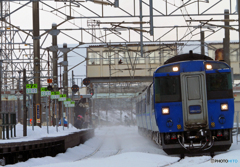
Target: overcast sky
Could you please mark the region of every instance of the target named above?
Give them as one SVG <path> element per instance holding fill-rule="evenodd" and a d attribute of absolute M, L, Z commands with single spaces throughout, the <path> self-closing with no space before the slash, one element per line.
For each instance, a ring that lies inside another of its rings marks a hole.
<path fill-rule="evenodd" d="M 60 24 L 67 17 L 62 14 L 53 10 L 51 8 L 60 8 L 62 9 L 58 10 L 69 15 L 69 7 L 65 8 L 61 8 L 65 3 L 62 2 L 43 1 L 43 3 L 39 3 L 40 11 L 40 29 L 50 29 L 53 23 Z M 29 5 L 22 8 L 11 15 L 11 22 L 13 25 L 18 26 L 22 29 L 32 29 L 32 13 L 31 2 Z M 154 26 L 186 26 L 187 24 L 184 20 L 197 19 L 201 19 L 208 20 L 212 18 L 217 19 L 224 19 L 224 16 L 192 17 L 171 17 L 154 17 Z M 206 13 L 223 13 L 225 8 L 233 12 L 235 12 L 236 0 L 228 1 L 230 0 L 224 0 L 218 3 L 218 0 L 208 0 L 211 2 L 207 3 L 203 0 L 200 3 L 200 14 L 215 4 L 217 5 L 213 7 Z M 91 42 L 91 35 L 85 35 L 81 37 L 81 30 L 75 30 L 73 31 L 63 31 L 58 36 L 58 45 L 61 47 L 63 43 L 67 43 L 69 47 L 79 44 L 78 42 L 70 37 L 73 37 L 79 41 L 83 38 L 83 42 Z M 72 16 L 78 17 L 89 16 L 94 16 L 93 12 L 100 14 L 102 14 L 102 6 L 89 1 L 82 4 L 92 10 L 92 12 L 90 12 L 83 7 L 75 7 Z M 187 0 L 182 1 L 178 0 L 168 0 L 168 9 L 166 12 L 166 3 L 162 0 L 153 0 L 153 6 L 164 14 L 167 12 L 168 14 L 175 10 L 178 7 L 187 2 Z M 87 18 L 83 19 L 74 19 L 70 22 L 66 22 L 57 28 L 59 29 L 70 28 L 80 28 L 82 27 L 87 28 Z M 193 0 L 191 4 L 173 13 L 174 14 L 197 14 L 197 1 Z M 106 16 L 126 15 L 124 12 L 112 6 L 104 6 L 103 14 Z M 134 16 L 133 0 L 119 0 L 120 7 Z M 96 20 L 107 22 L 138 21 L 139 21 L 139 17 L 132 18 L 128 18 L 111 18 L 105 19 L 97 18 Z M 82 57 L 73 53 L 69 53 L 69 69 L 83 60 Z M 206 41 L 221 41 L 224 37 L 224 31 L 220 30 L 206 39 Z M 81 65 L 74 69 L 74 74 L 79 75 L 85 74 L 85 62 Z M 175 30 L 162 38 L 161 41 L 168 40 L 176 40 L 177 33 Z M 156 29 L 154 32 L 155 39 L 163 35 L 171 29 L 167 29 Z M 199 29 L 186 38 L 186 40 L 200 40 Z M 238 32 L 233 30 L 230 33 L 230 40 L 238 41 Z M 11 12 L 21 6 L 18 1 L 11 3 Z M 131 38 L 138 42 L 140 39 L 139 34 L 135 32 L 131 32 Z M 44 41 L 43 47 L 51 46 L 51 35 Z M 111 35 L 107 39 L 108 42 L 116 42 L 120 40 L 115 36 Z M 178 34 L 178 39 L 185 35 L 187 29 L 179 29 Z M 149 15 L 149 8 L 143 4 L 143 15 Z M 135 14 L 139 15 L 139 1 L 136 0 L 136 7 Z M 128 31 L 121 31 L 123 37 L 128 39 Z M 209 29 L 202 29 L 206 35 L 213 31 Z M 86 50 L 78 50 L 76 51 L 85 56 Z M 211 24 L 223 25 L 223 22 L 211 22 Z M 154 38 L 147 33 L 143 34 L 152 40 Z M 110 28 L 111 24 L 104 24 L 100 26 Z M 149 22 L 149 17 L 144 17 L 143 21 Z M 235 16 L 230 16 L 230 19 L 238 19 L 237 15 Z M 189 47 L 183 49 L 183 52 L 188 52 Z M 191 25 L 198 25 L 200 24 L 192 21 Z M 233 25 L 238 25 L 237 21 L 230 23 Z M 154 15 L 160 15 L 158 12 L 154 11 Z M 97 32 L 96 36 L 101 36 L 100 32 Z M 21 4 L 27 3 L 27 1 L 22 1 Z M 144 0 L 144 2 L 149 3 L 149 0 Z M 133 25 L 125 25 L 128 26 L 138 26 L 135 24 Z M 43 41 L 45 37 L 43 37 L 39 40 Z M 42 4 L 44 3 L 48 4 L 49 6 Z M 63 33 L 70 35 L 68 36 L 64 35 Z M 232 5 L 230 8 L 230 1 Z M 150 26 L 148 24 L 143 26 Z M 44 30 L 39 33 L 42 34 Z M 66 5 L 70 5 L 67 2 Z M 189 28 L 190 30 L 194 28 Z"/>

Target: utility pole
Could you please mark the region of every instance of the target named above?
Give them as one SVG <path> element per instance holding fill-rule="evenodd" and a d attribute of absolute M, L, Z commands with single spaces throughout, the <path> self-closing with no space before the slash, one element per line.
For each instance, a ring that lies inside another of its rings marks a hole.
<path fill-rule="evenodd" d="M 229 37 L 230 33 L 229 28 L 225 28 L 225 32 L 224 45 L 225 45 L 224 48 L 224 59 L 229 66 L 231 66 L 230 61 L 230 48 L 229 50 L 230 46 L 230 35 Z M 225 27 L 229 27 L 229 11 L 230 10 L 226 9 L 224 11 L 224 19 Z"/>
<path fill-rule="evenodd" d="M 57 61 L 58 63 L 57 49 L 54 49 L 53 52 L 53 87 L 54 85 L 53 89 L 55 93 L 56 92 L 58 91 L 58 72 Z M 55 121 L 56 123 L 56 128 L 58 124 L 57 120 L 57 107 L 56 98 L 54 101 L 54 104 L 55 102 L 54 106 L 53 121 L 52 119 L 53 123 Z M 52 35 L 52 46 L 55 48 L 57 48 L 57 35 L 50 34 Z M 56 30 L 56 25 L 54 22 L 52 25 L 52 29 L 55 30 Z M 55 119 L 54 118 L 55 117 L 56 117 Z M 56 122 L 55 120 L 56 119 Z"/>
<path fill-rule="evenodd" d="M 204 31 L 201 31 L 200 35 L 201 33 L 201 54 L 204 55 L 205 55 L 205 51 L 204 40 Z"/>
<path fill-rule="evenodd" d="M 71 118 L 71 122 L 73 126 L 74 124 L 74 108 L 70 108 L 71 113 L 70 111 Z M 74 73 L 72 69 L 72 86 L 75 85 L 74 78 Z M 74 101 L 74 93 L 72 89 L 72 101 Z"/>
<path fill-rule="evenodd" d="M 237 6 L 238 4 L 238 25 L 239 39 L 239 46 L 238 51 L 239 57 L 238 55 L 238 60 L 240 63 L 240 2 L 238 2 Z"/>
<path fill-rule="evenodd" d="M 17 100 L 18 106 L 18 123 L 20 123 L 21 117 L 21 110 L 20 103 L 20 99 L 18 96 Z M 17 89 L 18 87 L 18 93 L 20 90 L 20 81 L 21 71 L 18 71 L 19 75 L 18 84 Z"/>
<path fill-rule="evenodd" d="M 27 136 L 27 115 L 26 100 L 26 69 L 23 69 L 23 136 Z"/>
<path fill-rule="evenodd" d="M 2 90 L 2 66 L 3 60 L 0 60 L 0 94 Z M 2 124 L 2 113 L 1 115 L 2 109 L 2 100 L 0 95 L 0 124 Z M 0 139 L 2 139 L 2 127 L 0 127 Z"/>
<path fill-rule="evenodd" d="M 143 36 L 142 27 L 143 29 L 142 22 L 142 18 L 143 20 L 142 13 L 142 0 L 139 0 L 139 6 L 140 10 L 139 8 L 140 12 L 139 10 L 140 14 L 140 31 L 141 29 L 140 34 L 140 39 L 141 53 L 141 57 L 143 57 Z"/>
<path fill-rule="evenodd" d="M 63 59 L 65 63 L 63 64 L 65 64 L 64 67 L 63 78 L 63 82 L 64 94 L 66 94 L 66 98 L 68 98 L 68 70 L 67 55 L 67 49 L 68 51 L 67 46 L 67 44 L 65 43 L 63 43 L 63 49 L 64 57 Z M 66 106 L 65 111 L 67 117 L 68 123 L 68 127 L 69 125 L 69 119 L 70 121 L 69 117 L 68 106 L 67 108 Z"/>
<path fill-rule="evenodd" d="M 72 86 L 75 85 L 74 78 L 74 73 L 72 69 Z M 74 94 L 72 90 L 72 100 L 75 100 L 73 98 Z"/>
<path fill-rule="evenodd" d="M 39 39 L 40 41 L 39 32 L 39 1 L 33 1 L 32 3 L 33 21 L 33 44 L 34 62 L 34 84 L 37 84 L 38 86 L 38 93 L 34 95 L 34 113 L 33 117 L 34 121 L 34 124 L 40 126 L 41 128 L 41 121 L 42 123 L 41 117 L 42 113 L 41 112 L 41 101 L 40 76 L 40 44 Z M 36 111 L 37 113 L 37 105 L 39 105 L 40 118 L 40 122 L 37 122 Z"/>
<path fill-rule="evenodd" d="M 58 91 L 58 87 L 55 85 L 58 85 L 58 74 L 57 61 L 58 63 L 57 49 L 54 49 L 53 52 L 53 81 L 54 89 L 52 90 L 57 91 Z M 56 48 L 57 48 L 57 35 L 52 35 L 52 46 Z M 55 30 L 56 30 L 56 25 L 54 22 L 52 25 L 52 29 Z"/>
<path fill-rule="evenodd" d="M 64 65 L 64 72 L 63 77 L 64 85 L 63 83 L 64 87 L 64 94 L 66 94 L 67 99 L 68 97 L 68 65 Z M 65 62 L 69 61 L 67 59 L 67 52 L 64 52 L 64 62 Z M 67 44 L 65 42 L 63 45 L 64 50 L 65 49 L 67 48 Z"/>

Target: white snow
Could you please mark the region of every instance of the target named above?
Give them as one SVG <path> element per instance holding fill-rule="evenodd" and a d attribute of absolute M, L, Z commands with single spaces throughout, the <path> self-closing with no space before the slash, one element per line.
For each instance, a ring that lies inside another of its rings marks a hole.
<path fill-rule="evenodd" d="M 58 127 L 58 132 L 56 132 L 56 127 L 50 126 L 49 127 L 49 133 L 47 133 L 47 126 L 42 126 L 42 128 L 38 127 L 39 126 L 34 126 L 34 131 L 32 130 L 32 126 L 27 126 L 27 136 L 23 137 L 23 127 L 21 124 L 17 124 L 16 127 L 16 137 L 11 138 L 11 134 L 9 132 L 10 139 L 0 140 L 0 143 L 8 143 L 15 142 L 26 141 L 37 140 L 44 137 L 45 137 L 64 136 L 71 133 L 79 131 L 79 129 L 77 129 L 70 124 L 69 127 L 71 128 L 67 129 L 67 127 L 64 127 L 64 131 L 62 126 Z M 6 134 L 5 137 L 6 139 Z"/>
<path fill-rule="evenodd" d="M 187 156 L 179 162 L 177 162 L 179 159 L 178 155 L 168 155 L 157 145 L 145 137 L 139 135 L 138 132 L 137 127 L 117 126 L 113 127 L 103 127 L 95 129 L 95 136 L 82 144 L 73 148 L 70 148 L 64 153 L 59 154 L 55 157 L 32 158 L 25 162 L 20 162 L 13 165 L 7 165 L 5 166 L 24 167 L 31 167 L 35 166 L 48 167 L 77 167 L 81 166 L 92 167 L 131 167 L 135 166 L 140 167 L 159 167 L 167 165 L 175 167 L 196 166 L 203 167 L 214 166 L 212 167 L 231 166 L 240 166 L 240 142 L 237 146 L 235 135 L 232 147 L 226 152 L 219 153 L 212 159 L 219 160 L 235 160 L 227 163 L 212 163 L 210 155 L 192 156 Z M 50 134 L 46 134 L 46 127 L 41 128 L 35 127 L 35 131 L 31 131 L 31 126 L 28 130 L 28 137 L 9 140 L 9 141 L 26 140 L 36 139 L 40 137 L 54 136 L 65 135 L 79 130 L 70 126 L 70 128 L 63 131 L 61 126 L 58 133 L 56 131 L 56 127 L 50 127 Z M 22 127 L 18 124 L 18 133 Z M 88 156 L 94 152 L 96 152 L 93 156 Z M 100 149 L 97 151 L 95 150 L 101 145 Z M 5 143 L 8 140 L 4 140 Z"/>

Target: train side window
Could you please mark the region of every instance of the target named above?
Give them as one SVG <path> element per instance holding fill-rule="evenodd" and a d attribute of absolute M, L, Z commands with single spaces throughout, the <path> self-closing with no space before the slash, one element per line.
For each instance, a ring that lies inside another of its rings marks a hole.
<path fill-rule="evenodd" d="M 142 112 L 142 104 L 140 100 L 139 105 L 139 114 L 143 113 Z"/>
<path fill-rule="evenodd" d="M 152 109 L 154 109 L 154 95 L 152 95 L 152 103 L 151 106 L 152 104 Z"/>
<path fill-rule="evenodd" d="M 146 113 L 146 99 L 144 99 L 144 113 Z"/>
<path fill-rule="evenodd" d="M 142 113 L 141 112 L 141 108 L 140 104 L 142 103 L 138 102 L 138 114 Z"/>
<path fill-rule="evenodd" d="M 149 106 L 150 102 L 150 88 L 148 86 L 147 93 L 147 98 L 146 96 L 147 100 L 147 103 Z"/>
<path fill-rule="evenodd" d="M 136 114 L 138 114 L 138 103 L 136 103 Z"/>

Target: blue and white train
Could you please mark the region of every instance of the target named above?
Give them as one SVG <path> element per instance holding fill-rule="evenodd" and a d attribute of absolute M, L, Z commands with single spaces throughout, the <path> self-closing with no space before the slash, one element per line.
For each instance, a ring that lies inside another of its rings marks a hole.
<path fill-rule="evenodd" d="M 231 68 L 224 62 L 220 61 L 216 61 L 204 55 L 195 54 L 190 51 L 189 54 L 184 54 L 175 56 L 169 59 L 153 73 L 153 82 L 136 97 L 136 102 L 137 124 L 140 132 L 148 135 L 157 143 L 161 145 L 164 151 L 168 154 L 179 154 L 184 156 L 185 153 L 191 153 L 208 152 L 213 156 L 215 151 L 225 151 L 230 148 L 232 141 L 232 131 L 234 119 L 234 102 L 232 86 L 232 81 Z"/>

